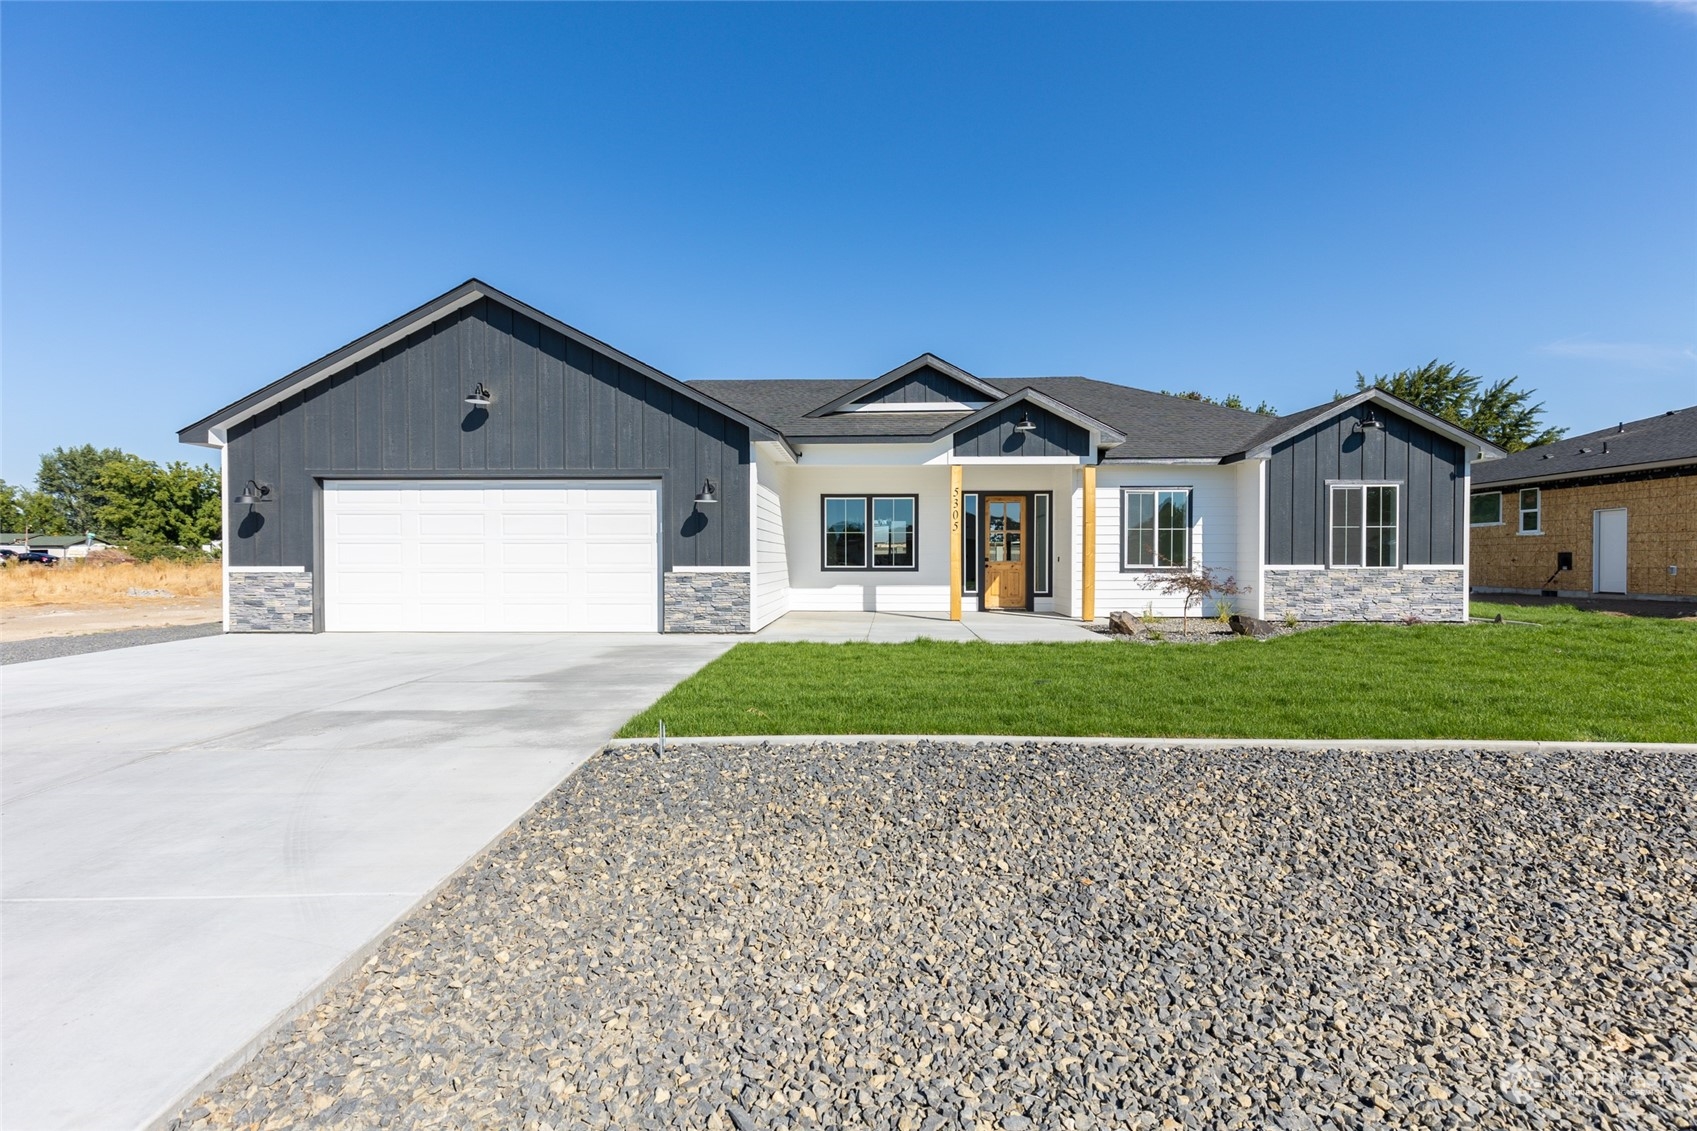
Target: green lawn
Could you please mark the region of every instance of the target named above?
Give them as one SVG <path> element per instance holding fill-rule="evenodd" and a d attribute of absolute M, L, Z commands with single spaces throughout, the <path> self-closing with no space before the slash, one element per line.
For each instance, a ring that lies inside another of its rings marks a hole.
<path fill-rule="evenodd" d="M 621 737 L 653 736 L 660 718 L 674 735 L 895 733 L 1323 738 L 1443 738 L 1697 742 L 1697 624 L 1548 608 L 1473 603 L 1473 613 L 1538 624 L 1342 625 L 1265 641 L 1237 640 L 1215 645 L 909 643 L 877 644 L 750 643 L 737 646 L 624 726 Z"/>

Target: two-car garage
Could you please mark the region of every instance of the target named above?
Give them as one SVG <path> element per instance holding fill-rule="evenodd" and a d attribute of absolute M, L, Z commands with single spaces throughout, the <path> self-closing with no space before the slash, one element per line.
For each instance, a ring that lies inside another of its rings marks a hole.
<path fill-rule="evenodd" d="M 658 484 L 650 481 L 507 480 L 326 480 L 323 486 L 323 625 L 327 631 L 658 631 L 660 598 L 659 571 Z"/>

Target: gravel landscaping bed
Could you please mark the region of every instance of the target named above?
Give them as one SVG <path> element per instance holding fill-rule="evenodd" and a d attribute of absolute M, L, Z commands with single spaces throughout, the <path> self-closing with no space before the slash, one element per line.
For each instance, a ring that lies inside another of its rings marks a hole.
<path fill-rule="evenodd" d="M 1089 630 L 1125 643 L 1153 644 L 1168 643 L 1199 644 L 1214 644 L 1238 638 L 1227 625 L 1212 617 L 1192 617 L 1186 624 L 1182 618 L 1156 618 L 1151 621 L 1135 618 L 1130 621 L 1131 632 L 1117 632 L 1105 621 L 1085 625 Z M 1342 622 L 1302 621 L 1290 626 L 1281 620 L 1267 621 L 1270 629 L 1262 639 L 1270 639 L 1331 626 Z"/>
<path fill-rule="evenodd" d="M 382 943 L 372 959 L 170 1126 L 890 1128 L 1461 1127 L 1691 1127 L 1697 1107 L 1697 758 L 1671 753 L 1324 752 L 1149 750 L 1054 744 L 867 744 L 627 747 L 600 753 Z"/>

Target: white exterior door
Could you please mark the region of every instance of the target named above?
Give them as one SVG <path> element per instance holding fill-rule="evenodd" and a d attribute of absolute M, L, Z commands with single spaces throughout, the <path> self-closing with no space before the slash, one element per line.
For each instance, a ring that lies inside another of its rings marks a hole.
<path fill-rule="evenodd" d="M 1627 509 L 1598 510 L 1594 512 L 1594 590 L 1598 592 L 1626 594 L 1627 587 Z"/>
<path fill-rule="evenodd" d="M 657 631 L 659 602 L 658 491 L 652 482 L 516 481 L 329 481 L 324 484 L 324 612 L 327 631 Z"/>

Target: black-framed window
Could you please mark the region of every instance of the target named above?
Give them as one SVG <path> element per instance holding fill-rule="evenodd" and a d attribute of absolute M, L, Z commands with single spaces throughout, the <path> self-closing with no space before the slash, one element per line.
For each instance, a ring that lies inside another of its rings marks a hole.
<path fill-rule="evenodd" d="M 1502 525 L 1502 492 L 1489 492 L 1472 495 L 1470 505 L 1470 525 L 1479 526 Z"/>
<path fill-rule="evenodd" d="M 962 538 L 962 590 L 964 594 L 976 595 L 978 591 L 979 563 L 979 495 L 975 493 L 963 493 Z"/>
<path fill-rule="evenodd" d="M 1047 493 L 1035 493 L 1032 497 L 1032 516 L 1033 524 L 1030 542 L 1033 566 L 1033 595 L 1051 595 L 1050 567 L 1051 551 L 1051 496 Z"/>
<path fill-rule="evenodd" d="M 828 495 L 822 497 L 823 530 L 822 567 L 827 570 L 886 569 L 891 570 L 917 569 L 917 495 Z"/>
<path fill-rule="evenodd" d="M 1128 569 L 1159 568 L 1188 568 L 1191 561 L 1192 490 L 1187 487 L 1173 488 L 1127 488 L 1122 490 L 1122 567 Z"/>
<path fill-rule="evenodd" d="M 1350 484 L 1332 486 L 1330 490 L 1330 561 L 1333 566 L 1362 566 L 1374 568 L 1390 568 L 1398 565 L 1398 505 L 1400 493 L 1396 484 Z"/>

